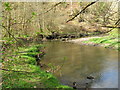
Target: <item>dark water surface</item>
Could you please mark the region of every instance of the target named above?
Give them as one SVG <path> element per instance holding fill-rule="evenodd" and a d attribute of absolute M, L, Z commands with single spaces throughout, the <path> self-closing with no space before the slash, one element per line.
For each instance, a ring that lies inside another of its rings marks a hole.
<path fill-rule="evenodd" d="M 63 42 L 58 42 L 54 41 L 52 42 L 47 42 L 43 43 L 46 45 L 46 55 L 43 57 L 42 62 L 43 63 L 47 65 L 51 63 L 57 67 L 58 66 L 62 66 L 60 70 L 56 71 L 54 74 L 62 84 L 68 85 L 71 86 L 73 82 L 77 82 L 77 87 L 86 87 L 85 83 L 89 83 L 87 86 L 91 87 L 92 88 L 117 88 L 118 86 L 118 52 L 114 50 L 106 49 L 102 47 L 97 47 L 80 45 L 76 44 Z M 91 76 L 90 75 L 94 76 L 95 78 L 96 79 L 92 81 L 85 78 L 88 76 Z"/>

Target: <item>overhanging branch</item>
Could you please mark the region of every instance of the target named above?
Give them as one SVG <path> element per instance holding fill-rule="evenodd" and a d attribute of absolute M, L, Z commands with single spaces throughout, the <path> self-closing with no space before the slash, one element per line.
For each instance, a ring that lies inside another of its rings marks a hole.
<path fill-rule="evenodd" d="M 95 0 L 97 1 L 92 2 L 85 7 L 78 13 L 72 18 L 66 21 L 67 24 L 68 22 L 73 20 L 74 19 L 80 14 L 84 11 L 90 6 L 94 4 L 98 1 L 100 0 Z"/>

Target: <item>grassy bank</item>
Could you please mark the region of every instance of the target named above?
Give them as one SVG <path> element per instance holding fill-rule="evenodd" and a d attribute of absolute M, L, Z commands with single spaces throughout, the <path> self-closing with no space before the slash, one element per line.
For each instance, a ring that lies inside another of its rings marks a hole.
<path fill-rule="evenodd" d="M 115 29 L 113 30 L 106 35 L 106 36 L 98 38 L 92 38 L 88 40 L 81 42 L 83 43 L 95 45 L 99 45 L 104 47 L 107 48 L 111 48 L 115 49 L 120 50 L 119 46 L 120 44 L 119 40 L 118 42 L 119 36 L 118 29 Z"/>
<path fill-rule="evenodd" d="M 19 48 L 19 53 L 17 49 L 15 52 L 15 50 L 10 53 L 10 55 L 3 55 L 6 56 L 6 60 L 5 58 L 3 62 L 2 60 L 3 65 L 2 76 L 3 79 L 2 86 L 3 89 L 8 88 L 69 88 L 70 90 L 70 87 L 63 85 L 61 85 L 57 79 L 50 73 L 48 73 L 40 69 L 40 67 L 36 65 L 36 60 L 35 55 L 41 53 L 40 50 L 44 46 L 40 45 L 35 45 L 37 46 L 34 46 L 26 48 Z"/>

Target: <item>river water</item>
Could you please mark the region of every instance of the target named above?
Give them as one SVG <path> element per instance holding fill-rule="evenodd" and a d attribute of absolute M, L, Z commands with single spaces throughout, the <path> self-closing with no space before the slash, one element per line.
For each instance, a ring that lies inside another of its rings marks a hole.
<path fill-rule="evenodd" d="M 87 87 L 94 88 L 118 88 L 118 51 L 108 49 L 101 47 L 88 46 L 75 44 L 67 42 L 62 42 L 54 41 L 50 42 L 47 42 L 43 43 L 46 45 L 46 55 L 42 58 L 42 62 L 41 63 L 48 65 L 53 64 L 56 68 L 59 67 L 61 68 L 55 71 L 54 74 L 62 84 L 70 86 L 72 86 L 73 82 L 76 82 L 77 84 L 77 88 L 83 88 L 87 86 Z M 86 77 L 88 76 L 92 76 L 96 79 L 92 80 L 88 80 Z M 88 83 L 87 85 L 85 84 Z"/>

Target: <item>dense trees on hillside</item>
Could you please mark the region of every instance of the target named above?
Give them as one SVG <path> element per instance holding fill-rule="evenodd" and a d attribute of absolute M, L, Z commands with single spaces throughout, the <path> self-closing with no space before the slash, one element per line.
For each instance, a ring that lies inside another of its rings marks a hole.
<path fill-rule="evenodd" d="M 15 37 L 21 37 L 21 35 L 27 35 L 29 36 L 41 33 L 46 35 L 51 33 L 51 31 L 62 32 L 66 31 L 63 29 L 66 27 L 70 28 L 69 27 L 69 25 L 73 24 L 73 27 L 78 27 L 82 25 L 83 26 L 82 28 L 84 27 L 89 31 L 87 27 L 84 26 L 83 25 L 89 24 L 89 27 L 96 30 L 98 28 L 99 30 L 102 29 L 101 26 L 114 26 L 118 19 L 117 14 L 118 14 L 117 10 L 117 4 L 114 2 L 97 2 L 94 4 L 90 6 L 89 6 L 90 2 L 73 2 L 71 5 L 70 2 L 62 2 L 56 3 L 58 2 L 53 3 L 49 2 L 38 2 L 32 3 L 28 2 L 20 2 L 16 3 L 10 2 L 5 2 L 3 3 L 2 4 L 3 8 L 2 13 L 2 21 L 3 33 L 3 37 L 6 36 L 4 37 L 8 36 L 11 37 L 15 39 Z M 74 20 L 74 17 L 76 17 L 74 21 L 70 20 L 73 22 L 66 23 L 66 21 L 71 19 L 72 17 Z M 73 12 L 74 13 L 70 16 L 69 16 L 71 13 L 71 8 Z M 83 10 L 79 15 L 78 13 L 82 10 Z M 88 5 L 89 7 L 85 7 Z M 73 28 L 73 32 L 74 32 L 74 28 Z"/>
<path fill-rule="evenodd" d="M 81 44 L 88 45 L 99 46 L 97 45 L 103 46 L 109 48 L 113 48 L 119 50 L 118 43 L 119 45 L 117 30 L 119 28 L 120 20 L 118 17 L 118 3 L 116 2 L 99 2 L 99 0 L 98 0 L 94 2 L 73 2 L 69 2 L 2 2 L 0 17 L 1 23 L 0 22 L 0 26 L 2 29 L 2 37 L 0 41 L 2 47 L 1 48 L 1 53 L 2 53 L 0 62 L 2 62 L 2 65 L 0 67 L 0 71 L 3 71 L 3 81 L 0 82 L 0 85 L 3 85 L 3 88 L 59 88 L 71 88 L 60 84 L 56 78 L 52 75 L 50 74 L 53 72 L 61 69 L 65 62 L 61 65 L 55 66 L 51 64 L 47 65 L 42 65 L 40 61 L 41 61 L 41 58 L 46 54 L 45 49 L 43 41 L 51 40 L 64 41 L 68 41 L 68 39 L 71 43 L 73 41 L 71 39 L 75 38 L 79 38 L 87 36 L 91 36 L 94 35 L 93 38 L 90 37 L 86 38 L 82 38 L 81 41 L 77 40 L 76 42 Z M 72 51 L 74 48 L 69 47 L 71 46 L 65 46 L 63 43 L 62 47 L 58 46 L 61 50 L 60 54 L 62 55 L 64 50 L 62 50 L 64 46 L 70 48 L 70 51 L 67 53 L 70 53 L 70 56 L 74 57 L 74 55 Z M 44 71 L 40 68 L 46 66 L 49 70 Z M 103 37 L 99 36 L 96 39 L 95 35 L 101 35 L 102 33 Z M 82 46 L 81 45 L 81 50 L 84 51 L 85 46 L 82 50 Z M 64 57 L 64 61 L 69 62 L 65 59 Z M 81 56 L 83 54 L 76 54 Z M 86 54 L 82 56 L 86 57 Z M 90 55 L 87 55 L 88 59 Z M 81 67 L 85 68 L 84 65 Z M 52 50 L 54 46 L 55 45 L 52 46 Z M 75 49 L 77 50 L 76 46 Z M 59 61 L 55 61 L 58 62 L 59 64 Z M 74 62 L 74 60 L 71 61 Z M 51 49 L 50 52 L 52 51 Z M 74 59 L 76 58 L 71 58 Z M 88 53 L 89 54 L 89 50 Z"/>

